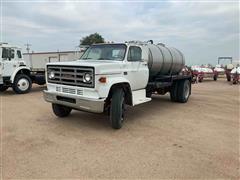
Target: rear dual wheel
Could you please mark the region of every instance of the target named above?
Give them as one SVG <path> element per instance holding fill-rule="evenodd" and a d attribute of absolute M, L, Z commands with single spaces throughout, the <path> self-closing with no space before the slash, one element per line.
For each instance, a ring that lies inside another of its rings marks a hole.
<path fill-rule="evenodd" d="M 177 96 L 178 86 L 178 81 L 174 82 L 173 82 L 170 92 L 170 98 L 172 102 L 177 102 L 177 98 L 178 94 Z"/>
<path fill-rule="evenodd" d="M 187 80 L 183 80 L 174 82 L 173 83 L 170 93 L 171 101 L 176 102 L 184 103 L 187 102 L 191 92 L 191 85 L 190 81 L 186 79 Z"/>
<path fill-rule="evenodd" d="M 191 84 L 189 80 L 183 80 L 179 82 L 178 93 L 178 102 L 183 103 L 187 102 L 191 92 Z"/>

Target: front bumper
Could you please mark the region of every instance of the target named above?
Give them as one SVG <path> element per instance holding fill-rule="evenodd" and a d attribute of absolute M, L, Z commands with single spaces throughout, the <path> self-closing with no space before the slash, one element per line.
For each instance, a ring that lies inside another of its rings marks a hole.
<path fill-rule="evenodd" d="M 46 90 L 44 90 L 43 93 L 44 99 L 48 102 L 63 105 L 70 107 L 74 109 L 91 112 L 98 113 L 102 113 L 104 110 L 104 99 L 100 99 L 86 98 L 76 96 L 68 95 L 63 94 L 54 92 L 50 92 Z M 73 100 L 73 102 L 69 102 L 64 100 L 64 98 L 69 98 Z"/>

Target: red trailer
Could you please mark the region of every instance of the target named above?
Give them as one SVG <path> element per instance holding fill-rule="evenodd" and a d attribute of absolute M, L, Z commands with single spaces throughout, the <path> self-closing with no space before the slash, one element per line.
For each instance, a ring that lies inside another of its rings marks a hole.
<path fill-rule="evenodd" d="M 191 69 L 192 70 L 193 82 L 197 82 L 195 83 L 201 82 L 204 80 L 202 79 L 209 78 L 210 78 L 214 80 L 215 81 L 217 80 L 218 76 L 218 72 L 213 70 L 212 68 L 201 66 L 192 66 Z"/>

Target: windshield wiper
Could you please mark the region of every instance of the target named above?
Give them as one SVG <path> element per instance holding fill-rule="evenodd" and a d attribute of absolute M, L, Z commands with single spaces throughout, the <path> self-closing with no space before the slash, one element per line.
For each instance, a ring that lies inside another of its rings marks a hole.
<path fill-rule="evenodd" d="M 100 58 L 97 60 L 110 60 L 112 59 L 104 58 Z"/>
<path fill-rule="evenodd" d="M 81 58 L 85 60 L 88 59 L 93 59 L 91 58 Z"/>

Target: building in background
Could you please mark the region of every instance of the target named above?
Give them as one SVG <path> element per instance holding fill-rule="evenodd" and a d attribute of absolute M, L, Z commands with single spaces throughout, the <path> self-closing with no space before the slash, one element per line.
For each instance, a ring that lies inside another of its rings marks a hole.
<path fill-rule="evenodd" d="M 36 68 L 34 69 L 36 70 L 42 70 L 43 67 L 45 67 L 46 63 L 51 62 L 73 61 L 79 59 L 82 55 L 84 51 L 59 51 L 57 52 L 39 52 L 25 53 L 23 54 L 23 58 L 26 63 L 27 66 Z"/>

